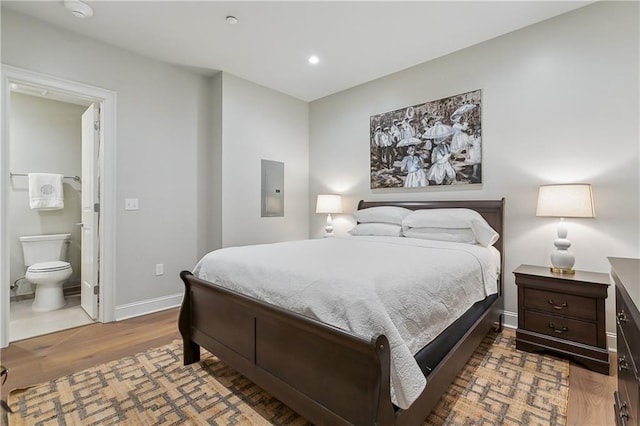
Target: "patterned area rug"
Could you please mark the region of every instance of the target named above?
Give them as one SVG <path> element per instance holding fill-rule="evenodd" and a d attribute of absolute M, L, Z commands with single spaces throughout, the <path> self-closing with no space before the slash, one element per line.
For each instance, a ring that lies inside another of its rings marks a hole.
<path fill-rule="evenodd" d="M 483 341 L 433 410 L 424 425 L 565 425 L 569 391 L 569 361 L 551 356 L 524 352 L 515 349 L 515 335 L 512 331 L 499 334 L 489 334 Z"/>
<path fill-rule="evenodd" d="M 93 368 L 24 390 L 12 391 L 9 396 L 9 403 L 16 413 L 8 416 L 9 425 L 59 424 L 72 425 L 148 425 L 152 424 L 173 425 L 305 425 L 310 424 L 286 406 L 204 350 L 201 362 L 188 366 L 182 366 L 180 340 L 169 345 Z M 556 358 L 516 351 L 513 332 L 488 335 L 425 422 L 424 425 L 489 425 L 508 424 L 537 425 L 564 425 L 566 421 L 569 363 Z"/>

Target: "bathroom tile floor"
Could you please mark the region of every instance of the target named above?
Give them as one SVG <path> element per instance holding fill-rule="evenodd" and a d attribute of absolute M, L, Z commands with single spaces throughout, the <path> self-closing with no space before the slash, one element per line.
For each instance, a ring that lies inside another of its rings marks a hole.
<path fill-rule="evenodd" d="M 62 330 L 89 324 L 94 323 L 85 312 L 80 305 L 80 295 L 73 295 L 71 296 L 66 296 L 67 303 L 64 308 L 58 310 L 47 312 L 36 312 L 32 310 L 31 305 L 34 300 L 27 300 L 10 303 L 10 323 L 9 338 L 11 342 L 42 335 Z"/>

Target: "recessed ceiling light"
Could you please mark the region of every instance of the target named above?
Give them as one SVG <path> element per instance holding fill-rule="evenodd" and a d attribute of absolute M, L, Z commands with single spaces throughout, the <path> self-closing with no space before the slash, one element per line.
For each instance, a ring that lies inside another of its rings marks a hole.
<path fill-rule="evenodd" d="M 81 18 L 87 18 L 93 16 L 93 9 L 87 4 L 81 1 L 77 0 L 65 0 L 64 3 L 65 8 L 71 12 L 74 17 Z"/>
<path fill-rule="evenodd" d="M 226 17 L 226 22 L 231 25 L 234 25 L 238 23 L 238 19 L 234 16 L 230 15 Z"/>
<path fill-rule="evenodd" d="M 315 55 L 313 55 L 309 57 L 308 61 L 310 64 L 314 64 L 314 65 L 319 63 L 319 58 Z"/>

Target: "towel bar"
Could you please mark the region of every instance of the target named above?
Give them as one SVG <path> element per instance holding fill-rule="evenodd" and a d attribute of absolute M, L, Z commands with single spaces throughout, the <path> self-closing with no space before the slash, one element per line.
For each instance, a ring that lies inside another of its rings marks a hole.
<path fill-rule="evenodd" d="M 76 182 L 81 183 L 81 178 L 78 176 L 63 176 L 64 179 L 71 179 Z M 28 176 L 28 174 L 18 173 L 14 173 L 10 172 L 10 177 L 19 176 L 24 176 L 24 177 Z"/>

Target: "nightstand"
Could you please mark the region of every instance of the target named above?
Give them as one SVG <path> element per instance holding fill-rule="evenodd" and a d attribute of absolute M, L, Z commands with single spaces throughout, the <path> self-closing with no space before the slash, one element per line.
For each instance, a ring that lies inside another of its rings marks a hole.
<path fill-rule="evenodd" d="M 549 351 L 570 357 L 592 370 L 609 375 L 609 354 L 607 349 L 605 319 L 605 301 L 610 283 L 610 274 L 578 271 L 573 274 L 553 274 L 548 267 L 521 265 L 514 272 L 516 284 L 518 288 L 518 328 L 516 334 L 516 348 L 525 351 Z"/>

